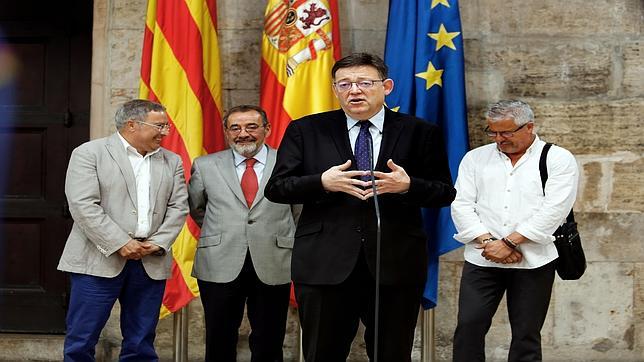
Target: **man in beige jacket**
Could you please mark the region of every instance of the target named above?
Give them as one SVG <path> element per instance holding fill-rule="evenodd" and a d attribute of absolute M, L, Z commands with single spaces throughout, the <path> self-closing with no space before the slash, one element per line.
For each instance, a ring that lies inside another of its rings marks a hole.
<path fill-rule="evenodd" d="M 117 132 L 110 136 L 85 143 L 73 151 L 67 171 L 65 190 L 74 223 L 57 269 L 70 273 L 71 287 L 64 352 L 65 361 L 94 361 L 94 350 L 101 331 L 109 316 L 114 303 L 118 299 L 121 306 L 121 329 L 123 337 L 119 361 L 158 361 L 153 344 L 166 279 L 169 275 L 171 262 L 171 246 L 180 231 L 188 212 L 187 193 L 182 165 L 179 156 L 159 146 L 161 141 L 169 132 L 170 127 L 164 106 L 145 100 L 133 100 L 122 105 L 116 113 Z"/>

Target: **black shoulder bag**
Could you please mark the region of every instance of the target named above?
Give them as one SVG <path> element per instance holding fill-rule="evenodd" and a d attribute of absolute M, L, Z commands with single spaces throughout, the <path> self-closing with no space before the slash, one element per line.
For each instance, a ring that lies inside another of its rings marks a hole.
<path fill-rule="evenodd" d="M 565 223 L 558 228 L 554 233 L 555 239 L 554 243 L 557 249 L 559 256 L 556 262 L 556 270 L 559 276 L 563 280 L 577 280 L 584 274 L 586 267 L 586 260 L 577 228 L 577 224 L 575 221 L 572 208 Z M 547 163 L 546 165 L 547 154 L 553 143 L 546 143 L 542 151 L 539 164 L 539 169 L 541 177 L 542 187 L 545 196 L 545 185 L 548 178 Z"/>

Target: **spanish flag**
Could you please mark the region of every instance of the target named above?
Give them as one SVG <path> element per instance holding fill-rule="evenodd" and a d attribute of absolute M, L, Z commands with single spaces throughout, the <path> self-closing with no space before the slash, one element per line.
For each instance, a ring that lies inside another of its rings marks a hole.
<path fill-rule="evenodd" d="M 225 149 L 221 113 L 221 79 L 219 53 L 216 26 L 216 0 L 148 0 L 141 69 L 140 98 L 156 101 L 164 105 L 173 126 L 169 135 L 163 140 L 162 146 L 180 155 L 183 161 L 186 180 L 189 180 L 192 162 L 196 157 Z M 161 314 L 162 318 L 185 306 L 199 294 L 197 283 L 191 273 L 200 228 L 189 216 L 172 249 L 173 254 L 172 275 L 167 281 Z"/>
<path fill-rule="evenodd" d="M 267 114 L 272 127 L 272 134 L 267 139 L 267 144 L 277 148 L 290 121 L 307 115 L 340 108 L 332 91 L 332 80 L 330 72 L 333 65 L 340 57 L 341 50 L 337 0 L 269 0 L 266 9 L 262 46 L 260 104 Z"/>

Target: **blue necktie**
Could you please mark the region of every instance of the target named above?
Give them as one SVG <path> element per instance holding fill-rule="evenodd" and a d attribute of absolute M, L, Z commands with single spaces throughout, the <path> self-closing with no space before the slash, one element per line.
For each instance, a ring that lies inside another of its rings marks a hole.
<path fill-rule="evenodd" d="M 358 136 L 356 140 L 355 149 L 354 155 L 356 160 L 356 168 L 361 171 L 370 170 L 370 151 L 369 149 L 372 143 L 371 135 L 369 131 L 369 127 L 371 126 L 371 122 L 367 120 L 368 121 L 360 121 L 360 130 Z M 370 176 L 368 175 L 359 177 L 364 181 L 370 181 Z"/>

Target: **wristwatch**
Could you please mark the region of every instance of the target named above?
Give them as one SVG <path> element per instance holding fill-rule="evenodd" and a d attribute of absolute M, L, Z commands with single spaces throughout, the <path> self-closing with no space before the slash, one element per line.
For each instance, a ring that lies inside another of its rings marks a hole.
<path fill-rule="evenodd" d="M 481 241 L 482 244 L 487 244 L 487 243 L 495 240 L 499 240 L 498 239 L 492 236 L 487 238 L 486 238 L 482 240 Z"/>

